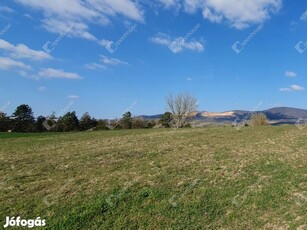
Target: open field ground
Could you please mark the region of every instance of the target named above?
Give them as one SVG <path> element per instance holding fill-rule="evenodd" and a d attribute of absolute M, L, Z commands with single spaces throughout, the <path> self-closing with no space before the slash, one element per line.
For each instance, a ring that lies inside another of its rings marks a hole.
<path fill-rule="evenodd" d="M 238 131 L 230 127 L 198 129 L 172 129 L 109 131 L 59 134 L 0 134 L 1 218 L 1 227 L 5 222 L 5 216 L 20 216 L 24 219 L 34 219 L 38 216 L 46 220 L 46 227 L 52 229 L 307 229 L 307 128 L 300 130 L 294 126 L 254 128 L 244 127 Z"/>

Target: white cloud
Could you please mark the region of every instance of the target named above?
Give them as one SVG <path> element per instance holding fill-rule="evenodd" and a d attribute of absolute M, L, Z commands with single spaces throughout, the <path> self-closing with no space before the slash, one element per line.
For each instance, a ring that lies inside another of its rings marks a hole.
<path fill-rule="evenodd" d="M 98 40 L 89 31 L 89 24 L 94 24 L 105 25 L 110 23 L 110 18 L 117 16 L 122 16 L 128 19 L 140 22 L 144 22 L 143 13 L 139 5 L 131 0 L 89 0 L 52 0 L 54 1 L 46 0 L 14 0 L 18 3 L 35 10 L 42 11 L 44 16 L 42 22 L 44 28 L 53 33 L 63 33 L 64 30 L 70 26 L 74 27 L 69 33 L 70 36 L 78 37 L 93 40 Z"/>
<path fill-rule="evenodd" d="M 159 0 L 159 2 L 163 4 L 166 8 L 169 8 L 176 5 L 176 1 L 174 0 Z"/>
<path fill-rule="evenodd" d="M 168 46 L 170 45 L 172 41 L 170 37 L 171 36 L 166 35 L 162 33 L 160 33 L 155 36 L 150 38 L 149 40 L 154 43 L 156 44 Z"/>
<path fill-rule="evenodd" d="M 285 74 L 285 76 L 290 78 L 294 78 L 298 75 L 294 72 L 292 71 L 286 71 Z"/>
<path fill-rule="evenodd" d="M 206 7 L 203 11 L 203 17 L 209 19 L 209 21 L 217 23 L 219 23 L 223 20 L 223 16 L 218 14 L 216 14 L 213 12 L 212 11 L 210 8 Z"/>
<path fill-rule="evenodd" d="M 31 68 L 30 66 L 18 61 L 16 61 L 8 57 L 0 57 L 0 69 L 3 70 L 16 69 L 31 70 Z"/>
<path fill-rule="evenodd" d="M 302 15 L 300 18 L 302 20 L 307 20 L 307 9 Z"/>
<path fill-rule="evenodd" d="M 27 14 L 22 15 L 25 17 L 30 19 L 34 19 L 33 18 L 30 14 L 25 13 Z"/>
<path fill-rule="evenodd" d="M 29 72 L 22 70 L 18 70 L 18 74 L 23 77 L 30 77 L 28 76 L 32 77 L 34 77 L 30 75 Z"/>
<path fill-rule="evenodd" d="M 91 70 L 103 69 L 107 69 L 109 65 L 110 66 L 125 65 L 129 65 L 128 63 L 119 59 L 107 57 L 108 56 L 101 55 L 100 58 L 100 63 L 93 63 L 85 64 L 85 67 Z"/>
<path fill-rule="evenodd" d="M 128 65 L 128 63 L 115 58 L 110 58 L 103 55 L 101 55 L 101 60 L 103 64 L 108 65 Z"/>
<path fill-rule="evenodd" d="M 53 33 L 58 33 L 71 37 L 76 37 L 83 38 L 88 40 L 97 41 L 97 39 L 95 36 L 88 32 L 88 25 L 84 23 L 80 22 L 76 22 L 71 20 L 67 20 L 63 21 L 56 18 L 52 18 L 48 19 L 44 19 L 43 21 L 44 25 L 43 25 L 46 30 Z"/>
<path fill-rule="evenodd" d="M 51 59 L 51 56 L 48 54 L 42 51 L 38 51 L 28 48 L 26 45 L 22 44 L 14 45 L 4 40 L 0 39 L 0 50 L 3 50 L 8 53 L 9 56 L 16 59 L 28 59 L 38 61 L 38 60 Z"/>
<path fill-rule="evenodd" d="M 0 12 L 14 13 L 15 11 L 12 9 L 6 6 L 0 6 Z"/>
<path fill-rule="evenodd" d="M 149 40 L 154 43 L 157 44 L 169 47 L 172 43 L 174 43 L 178 44 L 178 48 L 180 48 L 180 51 L 184 49 L 190 50 L 198 52 L 203 52 L 204 50 L 204 46 L 201 42 L 194 40 L 188 41 L 186 40 L 182 37 L 171 38 L 169 35 L 161 33 L 159 33 L 155 36 L 150 38 Z"/>
<path fill-rule="evenodd" d="M 89 24 L 94 24 L 105 25 L 110 23 L 114 17 L 120 16 L 126 19 L 143 23 L 145 21 L 144 16 L 144 12 L 141 7 L 139 1 L 129 0 L 71 0 L 67 1 L 59 0 L 55 0 L 51 1 L 47 0 L 15 0 L 16 2 L 33 9 L 43 12 L 43 18 L 42 22 L 44 27 L 50 32 L 59 33 L 63 32 L 63 26 L 59 26 L 58 23 L 69 25 L 74 25 L 75 29 L 71 31 L 71 36 L 93 40 L 97 40 L 94 35 L 89 32 Z M 202 11 L 203 17 L 212 22 L 219 23 L 223 21 L 227 22 L 233 27 L 239 29 L 243 29 L 255 24 L 259 24 L 270 18 L 271 14 L 276 12 L 282 7 L 282 0 L 192 0 L 155 0 L 153 4 L 158 4 L 162 5 L 167 9 L 179 9 L 183 8 L 185 12 L 192 13 L 196 13 L 196 11 Z M 302 15 L 302 19 L 306 19 L 306 13 Z"/>
<path fill-rule="evenodd" d="M 79 96 L 75 95 L 68 95 L 68 99 L 74 100 L 79 99 Z"/>
<path fill-rule="evenodd" d="M 270 13 L 276 12 L 281 8 L 282 4 L 282 0 L 222 0 L 183 0 L 184 10 L 189 13 L 194 13 L 198 10 L 202 11 L 204 18 L 205 18 L 212 22 L 219 23 L 224 20 L 228 22 L 233 27 L 239 29 L 243 29 L 248 27 L 254 24 L 259 24 L 270 18 Z"/>
<path fill-rule="evenodd" d="M 292 90 L 289 88 L 280 88 L 279 91 L 283 92 L 287 92 Z"/>
<path fill-rule="evenodd" d="M 106 39 L 103 39 L 99 41 L 98 44 L 100 44 L 102 46 L 106 47 L 111 48 L 111 47 L 113 43 L 114 42 Z"/>
<path fill-rule="evenodd" d="M 179 10 L 181 7 L 180 0 L 156 0 L 161 4 L 162 4 L 165 9 L 176 8 L 174 9 Z"/>
<path fill-rule="evenodd" d="M 81 77 L 76 73 L 65 72 L 64 70 L 60 69 L 46 68 L 48 69 L 43 69 L 38 73 L 38 77 L 41 78 L 51 78 L 68 79 L 74 80 L 77 79 L 82 79 L 82 77 Z"/>
<path fill-rule="evenodd" d="M 137 21 L 142 22 L 144 21 L 143 14 L 143 13 L 139 6 L 134 2 L 130 0 L 124 0 L 126 1 L 120 0 L 103 0 L 105 1 L 97 0 L 87 0 L 87 1 L 91 6 L 93 8 L 97 10 L 99 14 L 108 15 L 106 16 L 122 15 L 128 18 Z"/>
<path fill-rule="evenodd" d="M 48 89 L 44 86 L 41 86 L 36 89 L 40 92 L 46 91 Z"/>
<path fill-rule="evenodd" d="M 102 69 L 106 69 L 106 66 L 101 64 L 95 63 L 88 63 L 90 64 L 85 64 L 85 67 L 91 70 Z"/>
<path fill-rule="evenodd" d="M 204 47 L 203 44 L 197 41 L 189 41 L 191 42 L 186 42 L 183 44 L 183 48 L 185 48 L 193 51 L 202 52 L 204 51 Z M 183 38 L 179 38 L 180 42 Z"/>
<path fill-rule="evenodd" d="M 293 91 L 303 91 L 304 89 L 304 87 L 297 85 L 292 85 L 291 88 Z"/>
<path fill-rule="evenodd" d="M 200 0 L 186 0 L 182 1 L 184 2 L 184 10 L 189 13 L 194 13 L 198 8 L 203 6 L 204 5 L 204 1 Z"/>
<path fill-rule="evenodd" d="M 297 85 L 291 85 L 290 87 L 284 88 L 279 89 L 279 91 L 285 92 L 294 91 L 303 91 L 306 89 L 304 87 Z"/>

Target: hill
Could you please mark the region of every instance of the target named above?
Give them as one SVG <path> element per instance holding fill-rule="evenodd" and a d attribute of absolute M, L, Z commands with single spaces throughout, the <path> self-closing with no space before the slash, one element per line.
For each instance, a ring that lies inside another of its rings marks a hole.
<path fill-rule="evenodd" d="M 229 111 L 221 112 L 211 112 L 205 111 L 201 112 L 197 112 L 193 119 L 195 121 L 198 123 L 213 123 L 230 124 L 236 121 L 241 121 L 248 120 L 254 111 L 234 110 Z M 271 124 L 277 125 L 280 124 L 294 124 L 300 119 L 307 119 L 307 110 L 295 108 L 285 107 L 278 107 L 260 111 L 256 111 L 265 113 L 269 120 Z M 157 114 L 159 115 L 139 116 L 146 120 L 155 120 L 160 118 L 163 114 Z"/>

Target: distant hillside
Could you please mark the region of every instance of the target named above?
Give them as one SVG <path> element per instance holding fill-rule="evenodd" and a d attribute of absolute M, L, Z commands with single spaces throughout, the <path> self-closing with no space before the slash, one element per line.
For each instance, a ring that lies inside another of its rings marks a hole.
<path fill-rule="evenodd" d="M 142 115 L 138 117 L 141 118 L 142 118 L 146 120 L 153 120 L 160 119 L 163 114 L 158 114 L 156 115 Z"/>
<path fill-rule="evenodd" d="M 253 112 L 252 111 L 232 110 L 233 111 L 217 112 L 209 112 L 205 111 L 203 112 L 199 112 L 194 116 L 193 120 L 198 122 L 213 123 L 226 123 L 228 124 L 237 121 L 242 122 L 240 121 L 248 120 Z M 265 113 L 269 120 L 271 124 L 294 124 L 300 118 L 307 119 L 307 110 L 294 108 L 284 107 L 277 107 L 266 110 L 262 111 L 257 111 Z M 139 116 L 146 120 L 156 120 L 160 118 L 162 114 L 146 116 Z"/>
<path fill-rule="evenodd" d="M 294 119 L 303 118 L 307 118 L 307 110 L 301 109 L 292 108 L 284 107 L 277 107 L 279 108 L 275 108 L 269 109 L 264 111 L 268 117 L 268 118 L 277 119 L 275 118 L 286 119 Z"/>

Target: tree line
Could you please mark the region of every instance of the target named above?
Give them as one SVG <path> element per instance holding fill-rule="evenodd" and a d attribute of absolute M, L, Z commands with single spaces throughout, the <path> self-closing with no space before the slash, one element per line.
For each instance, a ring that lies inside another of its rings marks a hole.
<path fill-rule="evenodd" d="M 48 132 L 46 131 L 55 132 L 67 132 L 76 131 L 99 130 L 128 129 L 135 129 L 159 127 L 171 128 L 170 127 L 180 128 L 189 126 L 188 119 L 197 109 L 197 102 L 195 98 L 187 94 L 180 94 L 174 97 L 169 95 L 166 100 L 169 112 L 164 113 L 159 120 L 145 120 L 139 117 L 133 117 L 129 111 L 122 114 L 121 118 L 112 120 L 98 119 L 91 117 L 89 113 L 84 113 L 79 120 L 75 111 L 66 113 L 64 116 L 58 117 L 54 114 L 46 117 L 42 116 L 34 117 L 32 109 L 29 105 L 23 104 L 17 107 L 12 115 L 10 116 L 0 111 L 0 132 Z"/>
<path fill-rule="evenodd" d="M 60 132 L 104 130 L 123 129 L 141 129 L 157 127 L 172 128 L 177 128 L 190 127 L 189 119 L 193 117 L 198 108 L 198 104 L 196 99 L 188 94 L 181 93 L 175 96 L 169 96 L 166 98 L 167 110 L 171 112 L 166 112 L 157 120 L 145 120 L 139 117 L 133 117 L 129 111 L 122 114 L 121 118 L 112 120 L 98 119 L 91 117 L 89 113 L 84 113 L 80 119 L 77 116 L 75 111 L 66 113 L 64 116 L 58 117 L 54 114 L 46 117 L 42 116 L 34 117 L 32 109 L 29 105 L 23 104 L 17 107 L 14 113 L 10 116 L 0 111 L 0 132 Z M 254 113 L 249 121 L 244 121 L 244 126 L 260 126 L 269 125 L 266 115 L 262 113 Z"/>
<path fill-rule="evenodd" d="M 34 117 L 32 109 L 29 105 L 23 104 L 18 106 L 15 111 L 11 116 L 7 116 L 4 112 L 0 112 L 0 132 L 37 132 L 66 132 L 77 131 L 100 130 L 125 129 L 130 129 L 151 128 L 156 125 L 155 121 L 147 121 L 141 118 L 136 118 L 132 116 L 131 112 L 125 112 L 121 118 L 112 120 L 96 119 L 88 113 L 84 113 L 80 119 L 77 116 L 76 112 L 67 112 L 64 116 L 58 117 L 54 114 L 47 117 L 42 116 Z"/>

